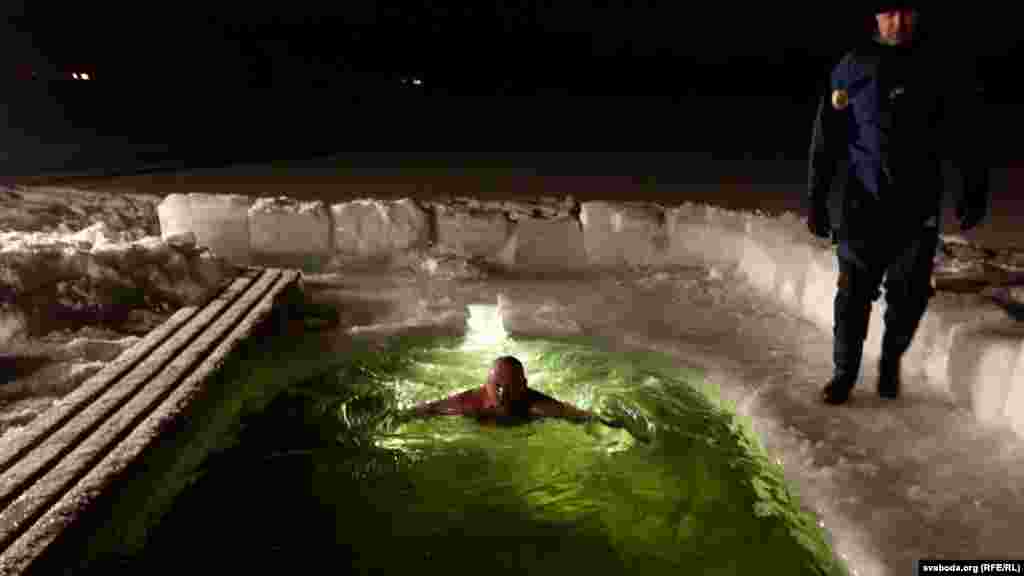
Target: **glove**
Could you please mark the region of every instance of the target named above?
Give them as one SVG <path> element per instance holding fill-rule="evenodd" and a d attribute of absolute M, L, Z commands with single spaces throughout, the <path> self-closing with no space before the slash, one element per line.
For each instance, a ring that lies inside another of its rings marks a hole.
<path fill-rule="evenodd" d="M 977 161 L 976 156 L 975 159 L 960 167 L 963 177 L 962 192 L 957 201 L 956 208 L 956 214 L 962 231 L 967 231 L 977 226 L 984 218 L 988 209 L 989 197 L 989 175 L 987 166 L 983 163 Z"/>
<path fill-rule="evenodd" d="M 959 220 L 960 230 L 966 232 L 976 227 L 983 218 L 984 214 L 970 214 L 961 217 Z"/>
<path fill-rule="evenodd" d="M 816 202 L 811 203 L 807 221 L 808 228 L 811 233 L 818 238 L 829 239 L 832 234 L 827 205 L 823 202 Z"/>
<path fill-rule="evenodd" d="M 958 207 L 957 212 L 960 229 L 962 231 L 967 231 L 976 227 L 983 219 L 985 215 L 985 211 L 984 206 L 981 206 L 979 202 L 967 202 Z"/>

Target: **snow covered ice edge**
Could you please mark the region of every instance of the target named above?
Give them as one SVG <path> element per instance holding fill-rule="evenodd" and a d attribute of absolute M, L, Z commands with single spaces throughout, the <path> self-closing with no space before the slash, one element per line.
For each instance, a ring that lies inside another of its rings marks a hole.
<path fill-rule="evenodd" d="M 761 293 L 779 302 L 784 309 L 830 332 L 838 269 L 832 249 L 814 244 L 801 219 L 791 212 L 775 218 L 688 202 L 672 209 L 649 203 L 583 202 L 550 198 L 535 202 L 488 202 L 465 198 L 444 202 L 362 199 L 328 206 L 322 202 L 302 202 L 284 197 L 255 199 L 236 195 L 171 194 L 157 208 L 163 237 L 193 231 L 200 243 L 238 265 L 297 261 L 324 269 L 374 262 L 408 263 L 410 254 L 425 256 L 429 262 L 447 256 L 480 261 L 514 271 L 631 267 L 655 268 L 686 264 L 697 258 L 709 264 L 732 266 Z M 928 393 L 940 395 L 971 411 L 982 423 L 1008 428 L 1024 438 L 1024 329 L 993 304 L 940 294 L 932 302 L 902 366 L 908 388 L 924 382 Z M 865 350 L 865 367 L 879 356 L 884 297 L 875 302 Z"/>

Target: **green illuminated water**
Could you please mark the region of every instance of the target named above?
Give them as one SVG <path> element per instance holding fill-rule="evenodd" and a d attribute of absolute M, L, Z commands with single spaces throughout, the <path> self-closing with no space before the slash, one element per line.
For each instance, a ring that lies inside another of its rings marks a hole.
<path fill-rule="evenodd" d="M 584 340 L 503 340 L 467 347 L 463 340 L 398 338 L 383 347 L 369 345 L 314 379 L 288 389 L 261 412 L 244 418 L 236 446 L 210 458 L 197 482 L 178 498 L 174 509 L 154 533 L 139 563 L 163 568 L 207 551 L 237 567 L 295 567 L 316 559 L 333 572 L 384 573 L 435 568 L 452 572 L 585 573 L 700 574 L 842 574 L 812 516 L 803 513 L 776 465 L 769 461 L 747 424 L 732 414 L 698 372 L 654 353 L 609 352 Z M 456 415 L 411 421 L 401 416 L 402 409 L 482 384 L 493 357 L 511 352 L 525 363 L 529 385 L 557 398 L 625 422 L 625 429 L 544 419 L 513 426 L 494 426 Z"/>

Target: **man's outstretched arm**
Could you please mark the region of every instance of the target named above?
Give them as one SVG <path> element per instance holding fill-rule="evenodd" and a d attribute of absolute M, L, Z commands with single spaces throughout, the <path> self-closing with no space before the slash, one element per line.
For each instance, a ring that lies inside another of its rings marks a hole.
<path fill-rule="evenodd" d="M 412 411 L 414 415 L 419 416 L 444 415 L 457 415 L 466 413 L 468 408 L 471 408 L 471 397 L 477 390 L 468 390 L 443 399 L 421 404 L 414 407 Z"/>
<path fill-rule="evenodd" d="M 596 415 L 591 412 L 578 408 L 566 403 L 557 400 L 538 391 L 531 390 L 531 412 L 537 415 L 545 417 L 560 418 L 578 422 L 599 419 Z"/>

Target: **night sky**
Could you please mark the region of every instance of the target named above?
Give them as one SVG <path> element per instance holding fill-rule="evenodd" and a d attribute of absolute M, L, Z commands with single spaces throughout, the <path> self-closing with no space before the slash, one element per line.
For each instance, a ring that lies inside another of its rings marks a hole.
<path fill-rule="evenodd" d="M 577 94 L 671 94 L 695 78 L 719 80 L 698 90 L 717 90 L 719 85 L 756 84 L 760 92 L 787 93 L 822 71 L 864 32 L 870 20 L 852 8 L 781 10 L 774 5 L 755 7 L 733 5 L 666 3 L 657 8 L 627 8 L 624 2 L 597 9 L 586 3 L 510 3 L 470 8 L 418 7 L 406 3 L 387 5 L 353 1 L 329 14 L 274 14 L 249 11 L 215 14 L 124 4 L 116 8 L 68 7 L 40 2 L 8 5 L 7 25 L 14 33 L 7 59 L 33 60 L 40 66 L 94 65 L 107 81 L 156 80 L 188 77 L 210 82 L 255 86 L 340 84 L 358 78 L 411 73 L 430 77 L 429 87 L 452 94 L 513 92 L 527 94 L 564 90 Z M 951 51 L 989 61 L 1004 59 L 1017 42 L 1014 19 L 1002 13 L 946 9 L 930 15 L 929 32 Z"/>
<path fill-rule="evenodd" d="M 5 1 L 4 48 L 1 54 L 9 125 L 27 134 L 58 130 L 61 121 L 76 133 L 158 144 L 150 156 L 157 157 L 187 139 L 190 151 L 200 132 L 215 149 L 238 148 L 227 133 L 258 148 L 271 141 L 316 141 L 316 151 L 329 151 L 341 130 L 376 136 L 381 130 L 358 131 L 383 119 L 399 127 L 415 119 L 445 118 L 445 128 L 472 130 L 485 117 L 522 140 L 564 118 L 578 138 L 551 146 L 620 148 L 641 139 L 660 149 L 678 148 L 681 138 L 648 139 L 643 131 L 669 117 L 676 123 L 656 132 L 675 135 L 703 118 L 708 132 L 721 130 L 719 119 L 730 116 L 736 129 L 749 128 L 750 147 L 783 148 L 789 156 L 806 153 L 810 115 L 831 66 L 853 44 L 867 35 L 873 19 L 855 7 L 780 10 L 775 3 L 757 7 L 719 3 L 662 3 L 656 8 L 613 3 L 599 9 L 582 2 L 481 4 L 475 8 L 411 7 L 411 3 L 343 2 L 329 14 L 310 14 L 249 10 L 209 13 L 135 3 L 68 6 L 59 3 Z M 1018 55 L 1015 14 L 935 8 L 924 31 L 954 68 L 974 67 L 991 100 L 1008 99 Z M 45 79 L 89 69 L 95 82 L 18 82 L 17 72 L 29 68 Z M 599 120 L 611 128 L 599 135 L 591 127 Z M 613 105 L 594 102 L 602 98 L 629 99 Z M 424 102 L 395 104 L 394 98 L 418 98 Z M 711 146 L 692 137 L 689 147 Z M 459 98 L 491 99 L 469 105 Z M 437 142 L 419 142 L 419 147 L 444 146 Z"/>

